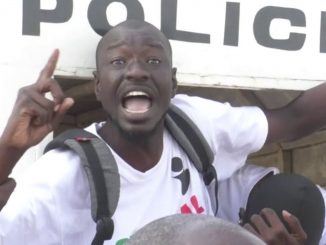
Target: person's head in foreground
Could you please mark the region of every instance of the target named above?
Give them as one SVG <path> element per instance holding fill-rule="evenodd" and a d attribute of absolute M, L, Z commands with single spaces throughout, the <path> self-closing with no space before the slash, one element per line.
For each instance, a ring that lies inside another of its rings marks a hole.
<path fill-rule="evenodd" d="M 256 245 L 264 245 L 265 243 L 261 240 L 241 227 L 237 225 L 211 216 L 190 214 L 185 215 L 183 214 L 176 214 L 156 220 L 148 224 L 139 230 L 128 240 L 127 245 L 173 245 L 171 244 L 180 245 Z"/>

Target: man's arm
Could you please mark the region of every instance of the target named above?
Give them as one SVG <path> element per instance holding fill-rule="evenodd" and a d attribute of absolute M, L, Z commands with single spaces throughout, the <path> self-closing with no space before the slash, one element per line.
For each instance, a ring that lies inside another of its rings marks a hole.
<path fill-rule="evenodd" d="M 56 81 L 52 79 L 53 74 L 59 57 L 59 51 L 55 50 L 40 74 L 38 79 L 34 84 L 21 88 L 19 92 L 11 115 L 8 120 L 7 124 L 0 139 L 0 185 L 6 183 L 9 175 L 15 165 L 27 149 L 37 144 L 50 132 L 59 124 L 67 110 L 73 105 L 73 100 L 70 98 L 64 98 L 64 95 L 60 87 Z M 54 100 L 47 99 L 44 94 L 50 92 Z M 0 188 L 0 193 L 1 191 L 2 185 Z"/>
<path fill-rule="evenodd" d="M 326 97 L 326 83 L 323 83 L 304 92 L 296 99 L 286 106 L 279 109 L 265 111 L 269 126 L 269 130 L 267 138 L 267 143 L 276 142 L 289 141 L 297 139 L 307 135 L 319 129 L 326 124 L 326 105 L 325 101 Z"/>

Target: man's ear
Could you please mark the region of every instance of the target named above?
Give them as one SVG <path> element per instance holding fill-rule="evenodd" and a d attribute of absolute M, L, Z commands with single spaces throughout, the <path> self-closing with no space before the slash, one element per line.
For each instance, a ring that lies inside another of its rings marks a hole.
<path fill-rule="evenodd" d="M 173 98 L 177 92 L 177 80 L 176 76 L 177 72 L 177 68 L 173 67 L 175 68 L 172 68 L 172 84 L 173 82 L 172 86 L 173 84 L 172 89 L 171 98 Z"/>
<path fill-rule="evenodd" d="M 97 100 L 100 101 L 100 84 L 98 76 L 98 72 L 97 71 L 93 71 L 94 86 L 94 90 L 96 97 Z"/>

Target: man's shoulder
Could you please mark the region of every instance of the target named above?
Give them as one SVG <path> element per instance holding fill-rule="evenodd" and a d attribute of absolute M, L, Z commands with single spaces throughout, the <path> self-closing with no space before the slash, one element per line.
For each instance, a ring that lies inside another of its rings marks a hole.
<path fill-rule="evenodd" d="M 17 185 L 6 206 L 2 210 L 0 218 L 0 228 L 5 225 L 9 235 L 5 237 L 9 239 L 14 232 L 22 228 L 25 229 L 23 233 L 29 236 L 34 233 L 42 232 L 42 236 L 46 237 L 46 232 L 50 229 L 42 229 L 50 226 L 54 230 L 58 231 L 63 221 L 69 225 L 71 220 L 76 220 L 78 212 L 71 212 L 71 210 L 85 210 L 90 206 L 89 195 L 89 190 L 85 175 L 81 170 L 78 158 L 73 152 L 57 149 L 50 151 L 42 156 L 34 163 L 21 175 L 17 179 Z M 36 220 L 44 226 L 38 226 L 30 229 L 23 224 L 35 224 Z M 90 219 L 88 216 L 83 215 L 79 224 L 83 225 L 83 220 Z"/>
<path fill-rule="evenodd" d="M 252 106 L 248 106 L 234 107 L 229 103 L 225 102 L 221 102 L 214 100 L 196 96 L 191 96 L 184 94 L 177 94 L 171 101 L 171 103 L 179 108 L 191 117 L 193 113 L 194 119 L 201 116 L 208 117 L 212 117 L 220 119 L 231 114 L 234 115 L 244 114 L 251 113 L 256 113 L 256 111 L 262 111 L 258 107 Z"/>
<path fill-rule="evenodd" d="M 195 96 L 191 96 L 184 94 L 177 94 L 171 101 L 172 104 L 176 106 L 188 115 L 191 119 L 196 120 L 199 118 L 203 119 L 208 117 L 213 114 L 211 113 L 217 114 L 225 112 L 230 106 L 228 103 L 223 103 L 201 97 Z"/>
<path fill-rule="evenodd" d="M 17 176 L 17 185 L 23 185 L 27 188 L 42 188 L 42 190 L 49 189 L 55 189 L 61 186 L 68 186 L 77 182 L 81 179 L 82 175 L 82 167 L 78 155 L 72 151 L 61 149 L 55 149 L 46 153 L 40 157 L 37 161 L 33 163 L 22 173 Z"/>
<path fill-rule="evenodd" d="M 222 106 L 226 104 L 217 101 L 201 97 L 197 96 L 192 96 L 185 94 L 177 94 L 173 99 L 172 97 L 171 103 L 177 106 L 184 106 L 189 105 L 187 106 L 192 106 L 196 107 L 197 104 L 213 104 Z"/>

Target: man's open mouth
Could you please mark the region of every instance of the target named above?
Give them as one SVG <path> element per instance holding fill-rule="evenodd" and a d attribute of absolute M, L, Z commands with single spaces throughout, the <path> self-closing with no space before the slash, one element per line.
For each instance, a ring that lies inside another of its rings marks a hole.
<path fill-rule="evenodd" d="M 140 91 L 130 91 L 123 97 L 122 104 L 126 111 L 130 113 L 143 113 L 147 112 L 152 105 L 152 100 L 150 96 L 146 92 Z"/>

